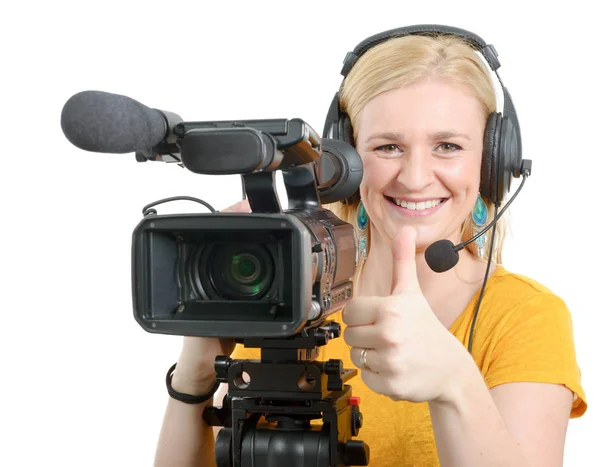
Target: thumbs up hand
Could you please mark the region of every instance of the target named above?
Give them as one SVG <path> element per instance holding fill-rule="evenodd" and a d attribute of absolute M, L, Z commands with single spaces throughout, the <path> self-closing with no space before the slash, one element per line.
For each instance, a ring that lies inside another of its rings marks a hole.
<path fill-rule="evenodd" d="M 344 335 L 345 340 L 351 347 L 351 359 L 355 366 L 360 369 L 363 381 L 375 392 L 386 395 L 394 400 L 405 400 L 414 402 L 450 400 L 457 377 L 463 369 L 474 366 L 472 359 L 464 347 L 442 324 L 434 314 L 420 289 L 415 259 L 416 243 L 416 230 L 407 227 L 402 229 L 393 241 L 392 249 L 394 262 L 391 295 L 387 297 L 356 297 L 344 308 L 343 319 L 347 326 Z"/>

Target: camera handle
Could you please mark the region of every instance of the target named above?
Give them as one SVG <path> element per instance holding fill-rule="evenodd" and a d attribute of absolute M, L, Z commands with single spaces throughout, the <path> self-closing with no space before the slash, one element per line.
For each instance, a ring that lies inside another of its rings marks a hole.
<path fill-rule="evenodd" d="M 282 170 L 283 178 L 288 199 L 288 210 L 314 211 L 321 206 L 315 172 L 315 167 L 314 163 L 310 163 Z M 281 204 L 276 191 L 276 172 L 268 172 L 264 171 L 242 175 L 242 181 L 243 191 L 248 197 L 252 213 L 277 213 L 282 211 Z"/>

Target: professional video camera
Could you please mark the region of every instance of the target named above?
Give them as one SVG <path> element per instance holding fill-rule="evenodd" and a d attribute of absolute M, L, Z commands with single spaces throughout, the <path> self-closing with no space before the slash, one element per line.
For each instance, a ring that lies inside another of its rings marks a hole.
<path fill-rule="evenodd" d="M 368 465 L 369 448 L 356 439 L 363 419 L 348 382 L 358 371 L 344 369 L 341 360 L 317 361 L 319 347 L 340 336 L 340 324 L 326 319 L 343 307 L 352 296 L 352 281 L 357 259 L 357 244 L 353 228 L 320 205 L 346 199 L 358 189 L 362 175 L 362 160 L 351 146 L 336 140 L 321 139 L 310 126 L 300 119 L 186 122 L 173 113 L 151 109 L 127 97 L 96 91 L 87 91 L 74 95 L 63 107 L 61 123 L 65 135 L 75 146 L 89 151 L 115 153 L 135 152 L 137 160 L 174 162 L 197 174 L 240 174 L 252 213 L 229 213 L 158 215 L 154 205 L 187 196 L 172 198 L 145 206 L 144 217 L 133 232 L 132 253 L 133 306 L 135 319 L 148 332 L 179 335 L 232 338 L 248 347 L 261 349 L 261 360 L 234 360 L 223 355 L 214 362 L 218 381 L 230 385 L 222 408 L 206 408 L 204 418 L 209 425 L 224 426 L 217 438 L 215 450 L 217 467 L 250 465 L 326 467 Z M 281 169 L 288 199 L 288 209 L 282 210 L 275 186 L 275 171 Z"/>

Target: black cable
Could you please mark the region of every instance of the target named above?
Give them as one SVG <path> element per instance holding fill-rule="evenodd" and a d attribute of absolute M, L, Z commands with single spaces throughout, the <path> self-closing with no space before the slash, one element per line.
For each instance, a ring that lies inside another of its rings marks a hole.
<path fill-rule="evenodd" d="M 517 196 L 524 185 L 531 172 L 531 166 L 530 161 L 523 161 L 525 162 L 529 162 L 529 166 L 523 166 L 522 172 L 523 180 L 514 194 L 498 214 L 498 204 L 495 204 L 494 221 L 472 238 L 467 241 L 456 246 L 454 251 L 457 251 L 463 248 L 468 244 L 480 237 L 492 227 L 492 235 L 490 241 L 490 246 L 486 271 L 483 282 L 477 305 L 472 322 L 468 344 L 468 351 L 471 352 L 475 324 L 478 314 L 489 273 L 490 268 L 497 222 L 494 222 L 502 215 Z"/>
<path fill-rule="evenodd" d="M 152 209 L 154 206 L 168 202 L 174 201 L 181 200 L 193 201 L 203 205 L 209 209 L 213 213 L 217 212 L 211 205 L 203 200 L 194 197 L 186 196 L 174 196 L 176 197 L 171 197 L 159 200 L 154 202 L 147 205 L 143 208 L 143 215 L 146 216 L 150 214 L 156 214 L 157 212 L 156 210 Z"/>
<path fill-rule="evenodd" d="M 475 324 L 478 314 L 482 300 L 483 295 L 488 278 L 493 252 L 493 248 L 496 229 L 497 222 L 494 222 L 490 243 L 487 265 L 485 274 L 478 300 L 471 327 L 468 344 L 468 350 L 470 354 L 472 350 L 473 339 Z M 497 216 L 498 210 L 498 205 L 495 205 L 494 220 L 499 216 Z M 510 200 L 514 199 L 514 197 Z M 516 192 L 515 195 L 516 198 Z"/>

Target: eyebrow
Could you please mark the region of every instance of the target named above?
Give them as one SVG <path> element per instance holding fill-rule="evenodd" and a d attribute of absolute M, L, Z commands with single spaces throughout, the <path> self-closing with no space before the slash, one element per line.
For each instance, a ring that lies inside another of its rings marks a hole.
<path fill-rule="evenodd" d="M 366 143 L 379 139 L 385 140 L 398 141 L 402 142 L 405 138 L 404 133 L 390 132 L 382 132 L 371 135 L 366 141 Z M 440 139 L 447 139 L 460 137 L 470 141 L 471 139 L 467 134 L 450 131 L 440 131 L 431 135 L 431 139 L 439 140 Z"/>
<path fill-rule="evenodd" d="M 433 135 L 433 139 L 443 139 L 454 138 L 458 137 L 466 139 L 470 141 L 472 139 L 466 134 L 462 133 L 458 133 L 450 131 L 442 131 L 438 132 Z"/>

